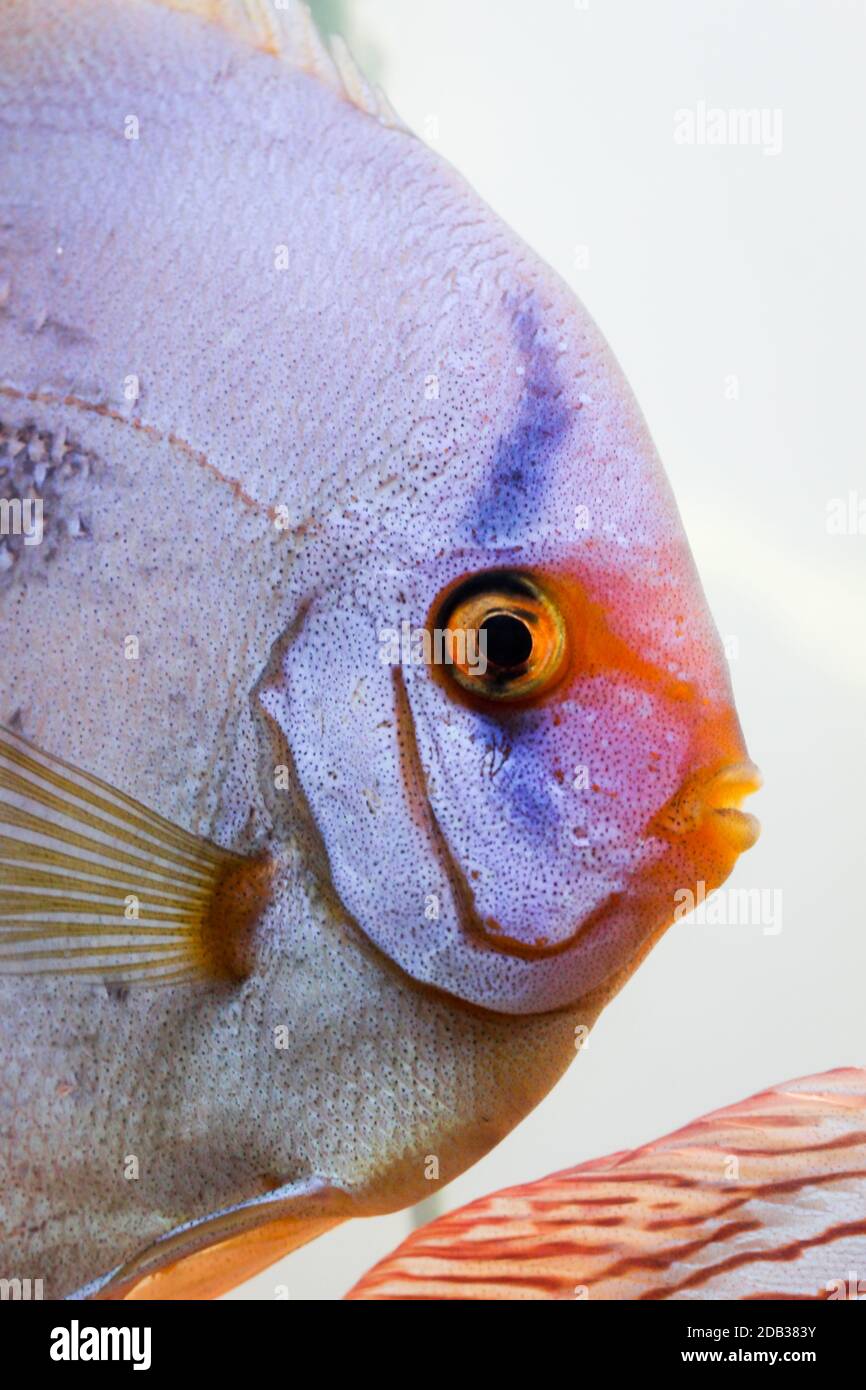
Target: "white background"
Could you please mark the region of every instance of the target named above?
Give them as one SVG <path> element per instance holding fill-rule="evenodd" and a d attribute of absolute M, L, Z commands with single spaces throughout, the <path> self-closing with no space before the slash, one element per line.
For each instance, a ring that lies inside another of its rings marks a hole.
<path fill-rule="evenodd" d="M 765 826 L 760 844 L 740 861 L 731 885 L 782 891 L 782 931 L 675 925 L 598 1022 L 589 1045 L 557 1088 L 503 1144 L 441 1195 L 442 1208 L 656 1136 L 773 1083 L 839 1065 L 866 1063 L 864 894 L 866 753 L 866 534 L 828 535 L 827 503 L 855 489 L 866 510 L 864 438 L 863 103 L 864 6 L 856 0 L 589 0 L 589 8 L 564 0 L 350 0 L 348 37 L 355 53 L 382 81 L 400 115 L 420 134 L 439 124 L 435 144 L 509 224 L 570 282 L 610 340 L 641 404 L 671 479 L 718 627 L 737 652 L 730 665 L 749 750 L 764 772 L 766 787 L 750 804 Z M 336 1298 L 408 1232 L 411 1218 L 405 1214 L 345 1225 L 244 1286 L 232 1296 L 272 1298 L 279 1283 L 295 1298 Z M 702 101 L 711 107 L 781 109 L 782 149 L 775 157 L 754 146 L 688 147 L 674 141 L 674 112 Z M 738 379 L 739 400 L 725 396 L 729 376 Z M 588 266 L 577 268 L 576 247 L 588 248 Z"/>

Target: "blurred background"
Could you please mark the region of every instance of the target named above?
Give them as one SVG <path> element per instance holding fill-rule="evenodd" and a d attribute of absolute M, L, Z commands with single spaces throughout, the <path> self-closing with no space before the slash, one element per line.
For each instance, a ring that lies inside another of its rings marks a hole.
<path fill-rule="evenodd" d="M 749 804 L 764 823 L 760 844 L 742 859 L 729 886 L 762 890 L 770 912 L 749 927 L 675 924 L 595 1026 L 589 1044 L 556 1089 L 498 1148 L 434 1199 L 442 1212 L 499 1188 L 649 1140 L 768 1085 L 842 1064 L 866 1064 L 864 863 L 866 859 L 866 465 L 864 446 L 864 189 L 862 175 L 862 64 L 866 6 L 859 0 L 543 0 L 326 0 L 312 7 L 324 30 L 342 32 L 367 75 L 382 85 L 405 122 L 458 168 L 500 215 L 575 288 L 613 346 L 646 416 L 673 486 L 713 612 L 726 645 L 745 736 L 767 785 Z M 432 1213 L 429 1202 L 413 1212 L 346 1224 L 233 1292 L 233 1298 L 340 1299 L 361 1274 Z M 747 142 L 707 144 L 714 109 L 762 112 Z"/>

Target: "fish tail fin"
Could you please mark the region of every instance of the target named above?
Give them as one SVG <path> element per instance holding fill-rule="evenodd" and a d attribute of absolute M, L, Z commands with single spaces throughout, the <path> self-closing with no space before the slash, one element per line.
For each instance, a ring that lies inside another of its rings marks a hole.
<path fill-rule="evenodd" d="M 263 907 L 270 880 L 269 861 L 238 856 L 186 831 L 105 782 L 47 753 L 0 725 L 0 975 L 50 974 L 151 985 L 243 976 L 250 932 Z"/>

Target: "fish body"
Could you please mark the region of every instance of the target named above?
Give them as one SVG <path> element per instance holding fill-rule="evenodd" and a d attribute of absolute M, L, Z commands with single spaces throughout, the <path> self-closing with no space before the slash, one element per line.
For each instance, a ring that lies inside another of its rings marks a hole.
<path fill-rule="evenodd" d="M 863 1280 L 858 1278 L 866 1247 L 866 1070 L 842 1068 L 775 1087 L 705 1116 L 664 1138 L 481 1199 L 421 1228 L 363 1278 L 347 1296 L 351 1299 L 713 1300 L 750 1299 L 863 1299 Z"/>
<path fill-rule="evenodd" d="M 676 888 L 720 882 L 757 831 L 738 803 L 756 783 L 733 708 L 726 667 L 667 484 L 640 413 L 604 340 L 572 294 L 439 158 L 408 134 L 339 50 L 330 58 L 300 6 L 55 0 L 0 9 L 0 285 L 0 460 L 7 507 L 41 503 L 40 536 L 11 535 L 2 546 L 1 957 L 3 1264 L 43 1278 L 47 1295 L 212 1295 L 346 1216 L 388 1211 L 430 1194 L 430 1155 L 442 1184 L 487 1152 L 546 1092 L 573 1058 L 575 1030 L 590 1025 L 672 918 Z M 425 660 L 424 642 L 470 631 L 493 642 L 490 667 Z"/>

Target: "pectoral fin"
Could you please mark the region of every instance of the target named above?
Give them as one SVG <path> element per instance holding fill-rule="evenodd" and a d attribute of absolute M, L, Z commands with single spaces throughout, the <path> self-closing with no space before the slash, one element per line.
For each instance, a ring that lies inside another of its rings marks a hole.
<path fill-rule="evenodd" d="M 199 979 L 231 978 L 243 974 L 247 940 L 267 898 L 271 871 L 267 858 L 244 858 L 186 831 L 101 780 L 41 751 L 7 728 L 0 726 L 0 974 L 57 974 L 151 985 Z"/>

